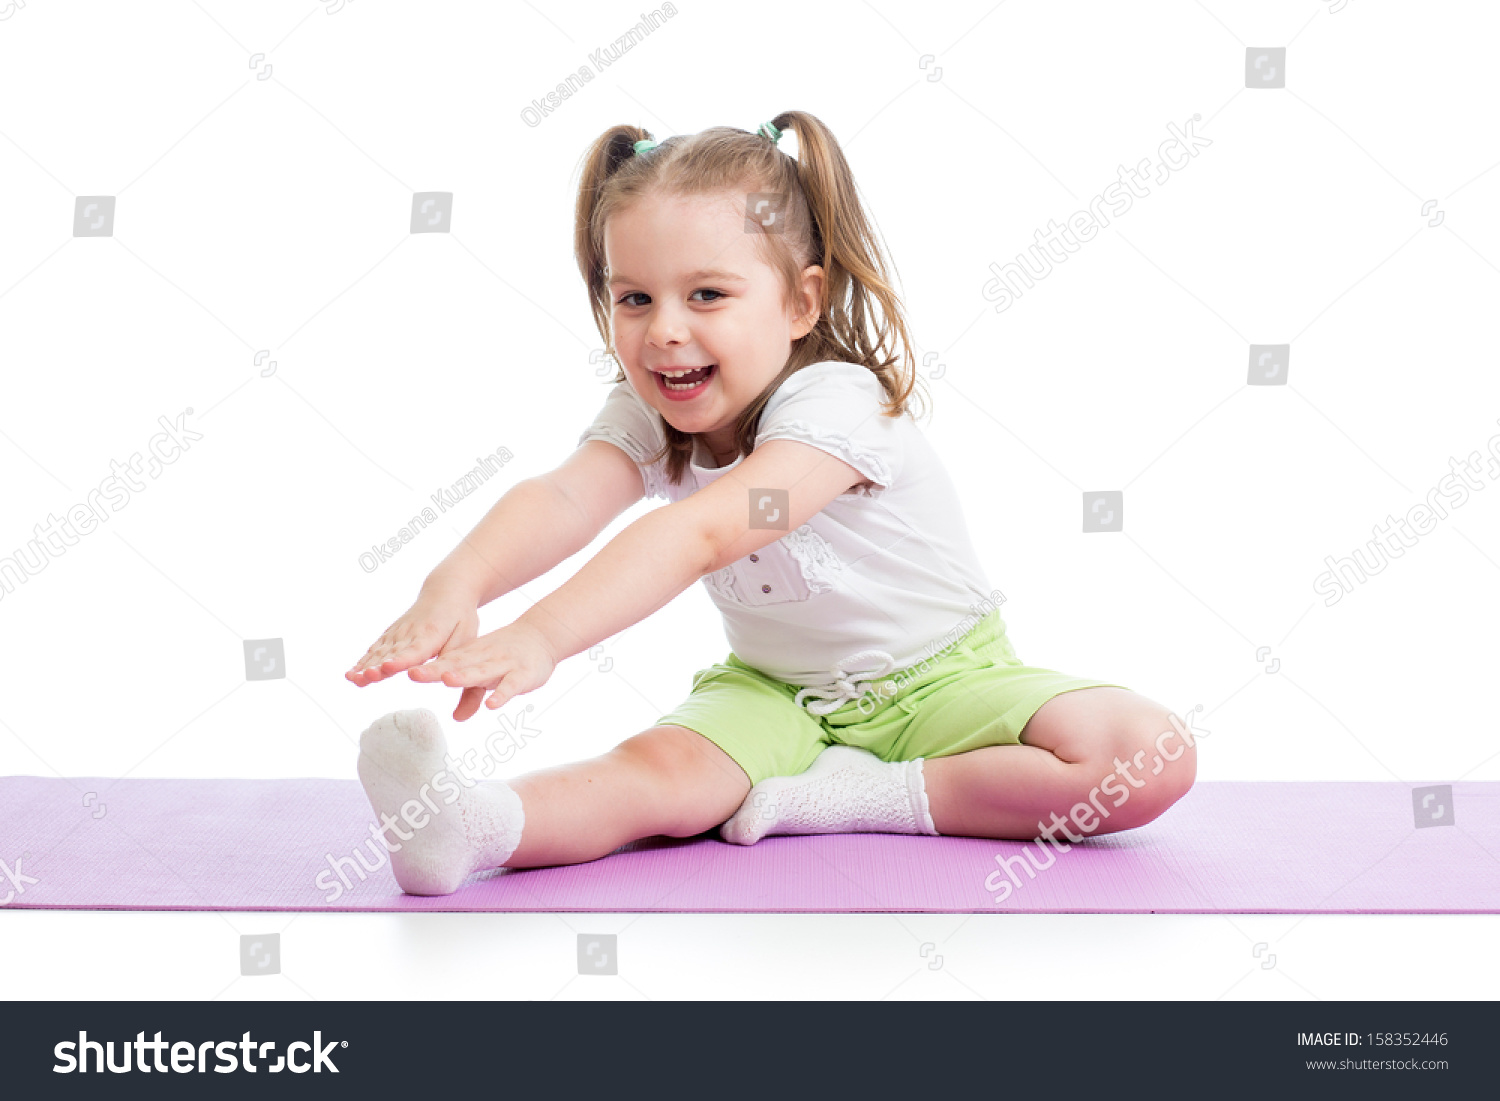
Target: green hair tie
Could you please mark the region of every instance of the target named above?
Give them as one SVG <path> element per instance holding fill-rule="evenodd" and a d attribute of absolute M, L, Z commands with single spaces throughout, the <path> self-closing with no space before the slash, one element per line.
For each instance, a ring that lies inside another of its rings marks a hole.
<path fill-rule="evenodd" d="M 658 143 L 649 139 L 644 139 L 633 143 L 634 153 L 638 155 L 648 151 L 656 147 Z"/>
<path fill-rule="evenodd" d="M 765 137 L 774 144 L 778 141 L 781 135 L 781 131 L 768 121 L 761 124 L 757 129 L 757 133 Z"/>

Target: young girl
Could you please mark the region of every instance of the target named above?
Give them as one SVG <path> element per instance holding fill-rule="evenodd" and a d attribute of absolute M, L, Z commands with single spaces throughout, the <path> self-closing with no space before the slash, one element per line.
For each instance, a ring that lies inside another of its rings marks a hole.
<path fill-rule="evenodd" d="M 576 451 L 554 471 L 516 484 L 427 579 L 417 600 L 345 675 L 360 687 L 399 673 L 461 689 L 455 721 L 541 687 L 558 664 L 648 616 L 700 578 L 723 615 L 732 653 L 694 676 L 687 700 L 602 757 L 505 780 L 482 780 L 451 757 L 435 716 L 425 709 L 387 714 L 362 734 L 358 772 L 375 811 L 396 836 L 386 840 L 398 884 L 410 894 L 450 894 L 475 870 L 588 862 L 646 835 L 691 836 L 718 826 L 725 841 L 751 845 L 764 835 L 872 831 L 1054 841 L 1143 825 L 1188 790 L 1196 772 L 1192 739 L 1164 707 L 1121 686 L 1023 665 L 1013 650 L 947 473 L 906 407 L 917 380 L 902 309 L 839 144 L 815 116 L 789 111 L 751 132 L 722 126 L 656 143 L 640 127 L 614 126 L 587 153 L 576 209 L 575 250 L 597 326 L 621 372 Z M 478 608 L 569 558 L 643 495 L 670 501 L 630 524 L 566 583 L 508 626 L 477 638 Z M 777 146 L 784 130 L 796 132 L 796 158 Z"/>

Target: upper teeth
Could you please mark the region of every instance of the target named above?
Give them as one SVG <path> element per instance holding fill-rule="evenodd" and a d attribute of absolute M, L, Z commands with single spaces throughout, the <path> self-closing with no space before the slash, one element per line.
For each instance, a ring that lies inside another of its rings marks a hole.
<path fill-rule="evenodd" d="M 679 378 L 693 371 L 699 370 L 701 368 L 690 368 L 675 371 L 665 370 L 660 371 L 661 374 L 669 378 Z"/>

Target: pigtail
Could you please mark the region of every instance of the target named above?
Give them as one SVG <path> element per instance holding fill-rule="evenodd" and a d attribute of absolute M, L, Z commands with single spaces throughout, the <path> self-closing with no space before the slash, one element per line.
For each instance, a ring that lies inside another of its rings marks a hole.
<path fill-rule="evenodd" d="M 623 124 L 611 127 L 596 139 L 584 156 L 575 212 L 575 258 L 587 288 L 593 318 L 607 349 L 612 353 L 604 255 L 602 243 L 596 230 L 594 215 L 606 182 L 634 155 L 634 142 L 652 138 L 645 128 Z"/>
<path fill-rule="evenodd" d="M 739 451 L 746 455 L 753 449 L 763 408 L 784 380 L 805 366 L 824 361 L 852 362 L 867 368 L 877 377 L 887 396 L 882 412 L 889 417 L 901 416 L 911 403 L 926 412 L 925 391 L 920 387 L 901 300 L 893 288 L 882 247 L 865 212 L 850 168 L 833 134 L 812 114 L 793 111 L 777 115 L 770 123 L 779 131 L 792 130 L 796 133 L 798 152 L 795 161 L 777 151 L 774 170 L 763 179 L 765 189 L 793 191 L 782 240 L 798 240 L 800 257 L 783 256 L 783 272 L 790 289 L 803 264 L 818 264 L 825 271 L 819 317 L 813 329 L 795 344 L 786 366 L 736 420 L 735 437 Z"/>
<path fill-rule="evenodd" d="M 809 207 L 814 261 L 825 270 L 821 316 L 816 326 L 800 343 L 795 356 L 798 367 L 824 360 L 854 361 L 874 371 L 888 394 L 888 415 L 897 415 L 917 388 L 917 376 L 903 307 L 894 288 L 883 248 L 865 212 L 853 175 L 835 137 L 819 119 L 805 112 L 788 111 L 771 120 L 779 130 L 793 130 L 797 137 L 796 178 Z"/>

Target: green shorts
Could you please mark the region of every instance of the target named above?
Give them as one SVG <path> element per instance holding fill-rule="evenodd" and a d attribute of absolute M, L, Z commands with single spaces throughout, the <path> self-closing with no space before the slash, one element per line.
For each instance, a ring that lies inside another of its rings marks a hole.
<path fill-rule="evenodd" d="M 1022 664 L 1008 638 L 998 608 L 982 619 L 966 636 L 924 662 L 869 682 L 863 696 L 819 717 L 793 701 L 800 687 L 773 679 L 730 653 L 724 661 L 694 674 L 690 697 L 656 723 L 682 726 L 702 734 L 732 757 L 755 783 L 770 777 L 802 773 L 832 743 L 868 749 L 887 762 L 946 756 L 992 745 L 1019 744 L 1021 731 L 1041 705 L 1060 693 L 1091 687 L 1127 687 Z"/>

